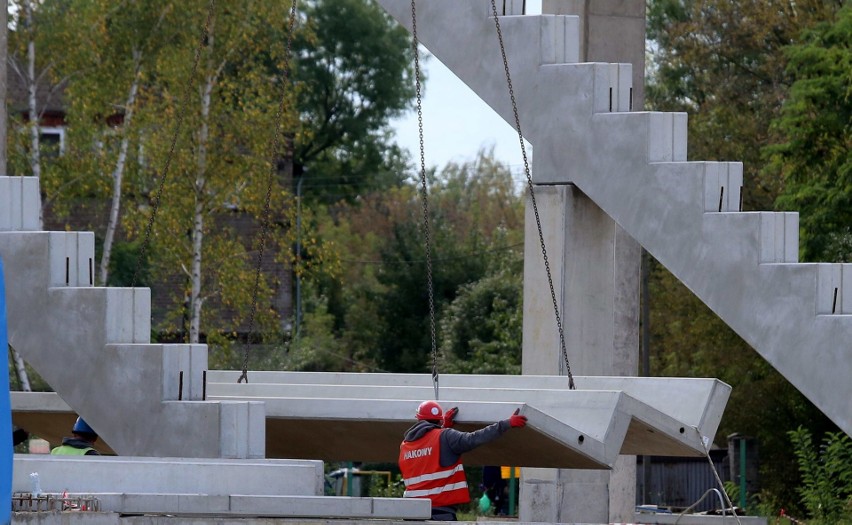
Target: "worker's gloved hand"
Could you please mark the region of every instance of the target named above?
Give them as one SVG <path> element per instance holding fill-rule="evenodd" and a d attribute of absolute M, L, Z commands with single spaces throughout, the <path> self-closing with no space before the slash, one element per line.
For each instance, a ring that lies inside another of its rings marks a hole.
<path fill-rule="evenodd" d="M 511 427 L 516 428 L 525 427 L 527 423 L 527 417 L 519 414 L 520 409 L 516 409 L 514 413 L 510 416 L 509 421 Z"/>
<path fill-rule="evenodd" d="M 453 407 L 445 412 L 443 419 L 443 428 L 449 428 L 453 427 L 455 422 L 454 419 L 458 412 L 458 407 Z"/>

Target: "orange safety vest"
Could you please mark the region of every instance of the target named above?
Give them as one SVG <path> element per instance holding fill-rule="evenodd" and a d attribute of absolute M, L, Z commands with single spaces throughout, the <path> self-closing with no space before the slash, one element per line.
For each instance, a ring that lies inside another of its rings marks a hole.
<path fill-rule="evenodd" d="M 419 498 L 430 498 L 433 507 L 448 506 L 470 502 L 470 497 L 466 477 L 460 460 L 448 467 L 440 467 L 440 436 L 444 429 L 435 429 L 439 431 L 429 431 L 420 439 L 410 442 L 403 442 L 400 446 L 399 465 L 405 486 L 404 497 Z"/>

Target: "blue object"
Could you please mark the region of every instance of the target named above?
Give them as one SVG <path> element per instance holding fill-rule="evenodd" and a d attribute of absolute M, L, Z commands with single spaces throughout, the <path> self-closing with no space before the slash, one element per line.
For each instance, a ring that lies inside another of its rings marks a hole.
<path fill-rule="evenodd" d="M 72 432 L 75 433 L 83 433 L 97 435 L 97 434 L 85 421 L 82 417 L 78 417 L 73 427 Z"/>
<path fill-rule="evenodd" d="M 0 525 L 8 525 L 11 521 L 12 474 L 14 452 L 12 440 L 12 427 L 9 388 L 9 379 L 8 358 L 3 358 L 0 367 L 0 451 L 4 451 L 0 456 L 0 508 Z M 0 259 L 0 347 L 4 355 L 8 356 L 8 346 L 6 312 L 6 302 L 4 278 L 2 259 Z"/>

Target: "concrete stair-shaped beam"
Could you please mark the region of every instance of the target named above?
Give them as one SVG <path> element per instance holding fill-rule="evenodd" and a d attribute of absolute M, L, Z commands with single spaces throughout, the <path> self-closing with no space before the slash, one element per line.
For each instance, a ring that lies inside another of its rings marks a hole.
<path fill-rule="evenodd" d="M 13 212 L 3 222 L 9 229 L 0 231 L 0 253 L 7 271 L 7 301 L 10 345 L 96 430 L 117 454 L 128 455 L 253 458 L 264 456 L 264 416 L 262 403 L 203 401 L 207 360 L 205 345 L 150 345 L 150 291 L 145 288 L 93 288 L 94 235 L 90 233 L 30 231 L 10 231 L 33 223 L 38 218 L 38 187 L 36 179 L 0 176 L 0 200 L 0 210 Z M 205 436 L 204 440 L 187 441 L 186 436 Z"/>
<path fill-rule="evenodd" d="M 740 213 L 742 167 L 737 163 L 687 162 L 687 116 L 681 113 L 632 112 L 629 65 L 571 63 L 571 52 L 562 53 L 566 63 L 555 63 L 552 43 L 578 41 L 577 25 L 566 18 L 561 24 L 546 16 L 504 16 L 500 20 L 523 132 L 535 149 L 533 178 L 538 184 L 575 184 L 679 279 L 843 430 L 852 435 L 852 351 L 847 342 L 852 339 L 852 280 L 848 269 L 798 264 L 798 222 L 796 213 Z M 417 4 L 418 37 L 425 46 L 511 125 L 514 120 L 489 0 L 432 0 Z M 411 4 L 406 0 L 378 0 L 381 5 L 406 27 L 411 27 Z M 525 300 L 540 301 L 549 296 L 526 281 Z M 545 224 L 545 235 L 559 225 Z M 556 286 L 563 279 L 557 264 Z"/>
<path fill-rule="evenodd" d="M 599 390 L 622 391 L 638 401 L 677 420 L 687 427 L 698 429 L 700 435 L 709 439 L 715 434 L 731 391 L 730 386 L 716 379 L 698 378 L 687 378 L 575 376 L 577 390 Z M 432 377 L 426 374 L 343 373 L 270 371 L 251 371 L 250 376 L 251 384 L 263 383 L 277 385 L 289 385 L 293 388 L 303 385 L 310 385 L 390 387 L 420 387 L 429 389 L 428 396 L 413 398 L 424 400 L 434 396 Z M 443 399 L 446 395 L 445 388 L 464 389 L 493 389 L 497 386 L 514 390 L 533 390 L 564 391 L 569 389 L 567 376 L 524 375 L 520 376 L 470 374 L 441 374 L 440 379 L 440 394 Z M 241 371 L 210 370 L 207 377 L 214 395 L 224 393 L 224 389 L 237 382 Z M 425 392 L 419 389 L 418 395 Z"/>
<path fill-rule="evenodd" d="M 499 440 L 465 455 L 467 464 L 478 465 L 510 463 L 521 466 L 598 469 L 611 467 L 618 454 L 701 456 L 714 435 L 730 392 L 730 386 L 713 379 L 576 377 L 587 389 L 570 391 L 565 376 L 523 376 L 443 375 L 440 393 L 444 407 L 459 406 L 458 429 L 471 431 L 506 417 L 519 407 L 530 420 L 526 429 L 510 431 Z M 251 400 L 265 404 L 268 457 L 317 458 L 330 461 L 353 460 L 394 463 L 403 432 L 413 423 L 413 412 L 421 401 L 435 396 L 430 376 L 422 374 L 366 374 L 282 372 L 249 372 L 250 383 L 237 384 L 239 371 L 209 371 L 208 397 L 224 401 Z M 15 422 L 45 424 L 38 411 L 62 412 L 62 401 L 47 394 L 16 393 L 11 399 Z"/>
<path fill-rule="evenodd" d="M 519 406 L 530 420 L 527 429 L 510 432 L 500 440 L 466 455 L 466 464 L 492 464 L 510 456 L 514 465 L 577 468 L 599 468 L 612 465 L 618 454 L 643 454 L 693 456 L 706 454 L 704 447 L 714 436 L 731 388 L 716 380 L 644 378 L 578 378 L 577 383 L 588 385 L 585 390 L 569 391 L 566 377 L 538 376 L 443 375 L 439 394 L 445 407 L 460 406 L 459 429 L 472 430 L 506 417 Z M 262 399 L 267 405 L 267 453 L 338 460 L 339 450 L 353 450 L 346 436 L 354 434 L 370 436 L 358 450 L 359 458 L 371 461 L 393 461 L 402 434 L 412 423 L 413 413 L 420 401 L 435 396 L 430 376 L 419 374 L 377 374 L 250 372 L 250 384 L 237 384 L 238 371 L 211 371 L 208 392 L 212 399 Z M 588 464 L 586 457 L 593 459 L 598 465 Z M 317 441 L 315 435 L 328 436 Z M 678 396 L 666 395 L 677 390 Z"/>

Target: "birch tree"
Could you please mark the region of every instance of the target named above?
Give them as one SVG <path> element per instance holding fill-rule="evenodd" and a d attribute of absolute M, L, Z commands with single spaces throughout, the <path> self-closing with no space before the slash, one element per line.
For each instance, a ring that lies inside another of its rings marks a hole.
<path fill-rule="evenodd" d="M 220 217 L 228 212 L 257 217 L 261 215 L 267 183 L 273 172 L 274 161 L 283 155 L 282 151 L 272 152 L 271 141 L 277 126 L 276 109 L 284 89 L 282 78 L 268 78 L 258 59 L 249 60 L 245 57 L 261 57 L 279 64 L 285 59 L 285 42 L 271 39 L 270 19 L 286 25 L 287 5 L 266 0 L 249 2 L 239 10 L 224 8 L 212 14 L 199 61 L 194 87 L 184 102 L 183 91 L 190 83 L 192 57 L 207 16 L 206 4 L 181 5 L 174 14 L 186 27 L 173 53 L 161 55 L 157 71 L 157 91 L 146 94 L 145 104 L 149 107 L 147 128 L 153 130 L 146 137 L 146 149 L 150 151 L 152 167 L 171 163 L 171 173 L 159 172 L 157 176 L 165 176 L 163 196 L 152 241 L 158 253 L 159 267 L 165 271 L 179 269 L 185 285 L 171 298 L 185 309 L 181 316 L 171 316 L 172 328 L 178 332 L 186 330 L 188 342 L 198 343 L 203 332 L 209 336 L 219 328 L 212 326 L 206 331 L 202 325 L 204 308 L 210 299 L 215 299 L 219 311 L 230 310 L 238 324 L 252 298 L 253 258 L 234 231 L 224 228 Z M 273 180 L 272 210 L 275 217 L 282 217 L 288 202 L 288 193 Z M 161 122 L 175 123 L 180 118 L 184 119 L 184 129 L 177 142 L 181 145 L 170 154 L 171 130 Z M 280 125 L 293 129 L 295 121 L 287 106 Z M 266 322 L 273 316 L 270 309 L 262 305 L 259 317 Z M 261 282 L 261 297 L 268 297 L 270 284 Z M 150 212 L 142 208 L 139 218 L 144 220 Z"/>

